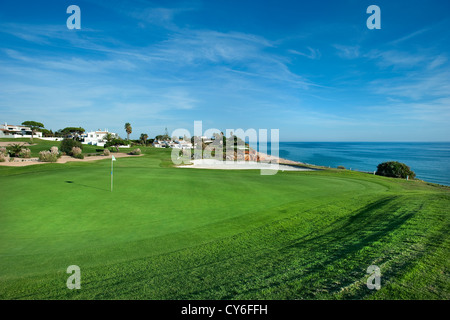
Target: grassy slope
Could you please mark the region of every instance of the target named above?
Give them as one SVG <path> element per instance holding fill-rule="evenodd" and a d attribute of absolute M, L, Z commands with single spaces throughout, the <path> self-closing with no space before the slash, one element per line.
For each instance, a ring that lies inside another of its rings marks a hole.
<path fill-rule="evenodd" d="M 110 192 L 109 160 L 85 163 L 49 164 L 15 168 L 0 167 L 0 298 L 5 299 L 331 299 L 448 299 L 450 295 L 448 272 L 449 243 L 448 238 L 450 193 L 448 189 L 431 186 L 421 182 L 403 181 L 346 171 L 296 172 L 281 172 L 273 176 L 261 176 L 258 171 L 200 170 L 169 168 L 168 151 L 148 148 L 144 157 L 118 159 L 115 163 L 115 190 Z M 65 285 L 68 275 L 64 271 L 71 264 L 80 265 L 82 274 L 82 290 L 68 290 Z M 377 264 L 382 272 L 382 289 L 372 292 L 366 288 L 367 266 Z"/>
<path fill-rule="evenodd" d="M 34 138 L 33 141 L 33 145 L 29 146 L 26 146 L 26 148 L 29 148 L 31 152 L 31 157 L 39 157 L 39 152 L 45 150 L 49 150 L 53 146 L 60 147 L 61 142 L 57 141 L 50 141 Z M 31 143 L 31 139 L 27 138 L 17 138 L 13 140 L 6 138 L 0 138 L 0 142 L 9 142 L 17 144 L 21 144 L 25 142 Z M 83 153 L 96 153 L 96 150 L 103 150 L 103 148 L 95 146 L 89 145 L 83 145 Z"/>

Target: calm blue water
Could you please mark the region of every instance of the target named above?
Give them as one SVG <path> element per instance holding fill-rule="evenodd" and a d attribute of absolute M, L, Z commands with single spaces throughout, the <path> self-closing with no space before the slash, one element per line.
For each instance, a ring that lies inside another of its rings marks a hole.
<path fill-rule="evenodd" d="M 378 164 L 387 161 L 397 161 L 405 163 L 415 172 L 418 179 L 450 186 L 450 142 L 444 143 L 409 143 L 391 142 L 387 143 L 383 142 L 280 142 L 279 156 L 288 159 L 316 165 L 335 167 L 341 165 L 348 169 L 372 172 L 376 170 Z"/>

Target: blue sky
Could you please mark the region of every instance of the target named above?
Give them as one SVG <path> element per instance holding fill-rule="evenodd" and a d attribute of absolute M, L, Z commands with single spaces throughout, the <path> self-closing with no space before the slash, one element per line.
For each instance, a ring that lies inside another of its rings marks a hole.
<path fill-rule="evenodd" d="M 81 126 L 88 130 L 108 129 L 125 137 L 124 122 L 130 122 L 133 129 L 132 138 L 138 138 L 141 133 L 147 133 L 150 137 L 183 127 L 193 132 L 193 121 L 203 120 L 203 128 L 234 129 L 280 129 L 280 141 L 450 141 L 450 3 L 446 1 L 245 1 L 147 1 L 139 0 L 125 1 L 22 1 L 0 1 L 0 123 L 19 124 L 26 120 L 41 121 L 49 129 L 55 130 L 69 126 Z M 366 26 L 367 6 L 377 4 L 381 10 L 381 30 L 369 30 Z M 73 3 L 81 8 L 81 30 L 68 30 L 66 8 Z"/>

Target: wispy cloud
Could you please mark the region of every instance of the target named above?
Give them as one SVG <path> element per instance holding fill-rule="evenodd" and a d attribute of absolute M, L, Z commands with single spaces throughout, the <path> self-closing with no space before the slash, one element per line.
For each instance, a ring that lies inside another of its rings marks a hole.
<path fill-rule="evenodd" d="M 450 72 L 448 69 L 437 72 L 431 72 L 427 73 L 419 72 L 411 72 L 406 76 L 389 79 L 377 80 L 371 82 L 369 87 L 373 88 L 374 92 L 381 95 L 405 98 L 416 100 L 450 96 L 450 84 L 447 79 L 450 79 Z"/>
<path fill-rule="evenodd" d="M 310 47 L 307 47 L 308 51 L 309 52 L 302 52 L 295 50 L 289 50 L 289 52 L 294 54 L 297 55 L 303 56 L 307 58 L 315 60 L 315 59 L 319 59 L 321 56 L 321 54 L 319 50 L 318 49 L 314 49 Z"/>
<path fill-rule="evenodd" d="M 354 46 L 348 45 L 344 45 L 336 44 L 332 46 L 337 50 L 337 55 L 342 58 L 347 59 L 354 59 L 359 57 L 360 55 L 360 46 L 358 45 L 352 45 Z"/>
<path fill-rule="evenodd" d="M 426 28 L 421 29 L 413 32 L 402 37 L 392 41 L 387 44 L 390 45 L 396 45 L 400 44 L 405 41 L 409 40 L 417 36 L 427 32 L 432 29 L 430 27 L 426 27 Z"/>
<path fill-rule="evenodd" d="M 431 59 L 425 54 L 414 54 L 407 52 L 395 50 L 388 50 L 384 51 L 378 50 L 373 50 L 364 56 L 370 59 L 376 60 L 378 64 L 382 67 L 387 67 L 391 66 L 398 67 L 414 67 L 419 65 Z"/>

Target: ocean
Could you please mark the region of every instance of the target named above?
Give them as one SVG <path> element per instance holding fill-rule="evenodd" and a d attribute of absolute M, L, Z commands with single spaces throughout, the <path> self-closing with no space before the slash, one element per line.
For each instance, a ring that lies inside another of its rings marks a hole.
<path fill-rule="evenodd" d="M 371 172 L 376 171 L 378 164 L 388 161 L 398 161 L 406 164 L 415 172 L 417 178 L 426 181 L 450 186 L 450 142 L 356 142 L 279 142 L 279 157 L 287 159 L 317 165 L 331 167 L 343 166 L 348 169 Z M 270 145 L 268 145 L 268 153 L 270 153 Z"/>

